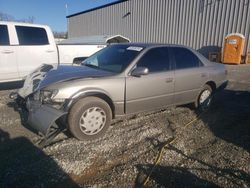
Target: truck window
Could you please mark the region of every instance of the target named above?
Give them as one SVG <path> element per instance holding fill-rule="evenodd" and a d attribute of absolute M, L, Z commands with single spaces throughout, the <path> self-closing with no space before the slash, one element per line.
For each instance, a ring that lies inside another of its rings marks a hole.
<path fill-rule="evenodd" d="M 0 25 L 0 45 L 10 45 L 9 39 L 8 28 L 7 30 L 7 25 Z"/>
<path fill-rule="evenodd" d="M 19 42 L 19 45 L 44 45 L 49 44 L 49 43 L 46 31 L 44 28 L 33 27 L 21 26 L 15 26 Z"/>

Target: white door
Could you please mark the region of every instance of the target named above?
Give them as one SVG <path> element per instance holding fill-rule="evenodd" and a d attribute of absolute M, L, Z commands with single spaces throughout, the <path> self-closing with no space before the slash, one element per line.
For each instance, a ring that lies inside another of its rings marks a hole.
<path fill-rule="evenodd" d="M 11 45 L 11 41 L 9 37 L 10 36 L 12 36 L 8 34 L 10 33 L 7 25 L 2 24 L 1 26 L 0 24 L 0 82 L 13 81 L 20 79 L 18 72 L 18 70 L 16 58 L 16 47 Z"/>
<path fill-rule="evenodd" d="M 43 64 L 56 64 L 57 62 L 57 53 L 56 49 L 55 42 L 49 41 L 49 37 L 45 28 L 39 27 L 24 26 L 16 25 L 15 27 L 19 43 L 17 50 L 17 58 L 19 73 L 21 77 L 23 77 L 27 76 L 30 72 L 34 70 L 38 67 Z"/>

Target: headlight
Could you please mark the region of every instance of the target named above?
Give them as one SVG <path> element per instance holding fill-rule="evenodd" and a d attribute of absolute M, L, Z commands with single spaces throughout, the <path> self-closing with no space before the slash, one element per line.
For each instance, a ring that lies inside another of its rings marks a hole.
<path fill-rule="evenodd" d="M 58 90 L 51 90 L 53 91 L 49 90 L 41 90 L 40 93 L 40 97 L 39 98 L 41 102 L 46 102 L 44 103 L 49 102 L 50 102 L 52 98 L 53 99 L 55 97 L 58 92 Z"/>

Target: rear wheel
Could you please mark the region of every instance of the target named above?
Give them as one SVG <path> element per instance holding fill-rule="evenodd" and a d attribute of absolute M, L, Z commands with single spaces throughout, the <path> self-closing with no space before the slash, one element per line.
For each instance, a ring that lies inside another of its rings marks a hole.
<path fill-rule="evenodd" d="M 68 118 L 68 127 L 73 136 L 80 140 L 88 140 L 95 139 L 102 136 L 108 128 L 110 125 L 112 115 L 111 110 L 108 104 L 103 100 L 99 98 L 95 97 L 88 97 L 78 101 L 71 109 Z"/>
<path fill-rule="evenodd" d="M 197 98 L 195 106 L 201 111 L 206 111 L 210 108 L 212 101 L 212 92 L 213 92 L 211 87 L 210 86 L 206 84 L 202 89 Z"/>

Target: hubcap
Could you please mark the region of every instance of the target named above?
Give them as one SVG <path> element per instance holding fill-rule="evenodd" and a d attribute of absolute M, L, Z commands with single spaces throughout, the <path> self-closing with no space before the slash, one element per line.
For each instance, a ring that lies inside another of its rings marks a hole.
<path fill-rule="evenodd" d="M 80 129 L 84 134 L 89 135 L 94 135 L 101 131 L 103 128 L 106 122 L 106 114 L 103 109 L 102 109 L 98 107 L 92 107 L 83 112 L 83 113 L 80 119 L 79 123 Z"/>
<path fill-rule="evenodd" d="M 209 107 L 209 106 L 211 102 L 211 91 L 209 90 L 205 90 L 201 93 L 199 101 L 200 106 L 205 107 L 205 108 Z"/>

